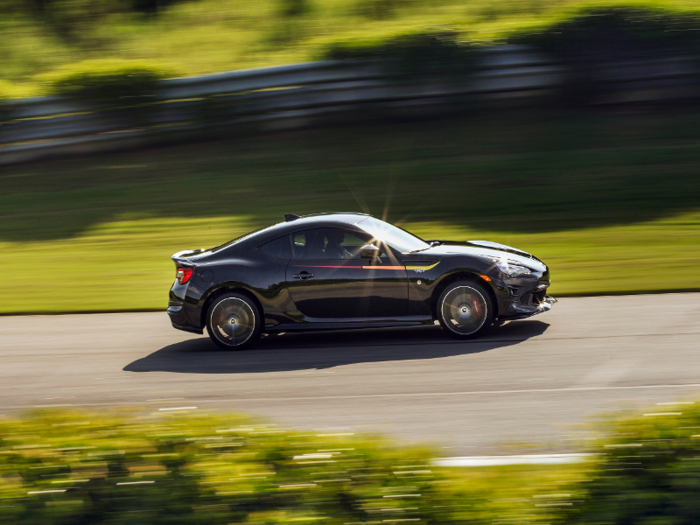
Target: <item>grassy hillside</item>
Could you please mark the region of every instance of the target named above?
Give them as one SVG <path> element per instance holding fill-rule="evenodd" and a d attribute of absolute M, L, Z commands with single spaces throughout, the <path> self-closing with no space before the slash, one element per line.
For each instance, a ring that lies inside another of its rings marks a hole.
<path fill-rule="evenodd" d="M 700 289 L 700 180 L 697 176 L 699 112 L 690 110 L 684 114 L 651 115 L 639 114 L 599 115 L 526 113 L 507 118 L 502 114 L 474 115 L 467 119 L 435 122 L 383 124 L 288 133 L 76 159 L 67 159 L 2 169 L 0 176 L 0 239 L 8 298 L 0 306 L 0 312 L 49 312 L 164 308 L 175 269 L 168 256 L 181 249 L 212 246 L 259 226 L 280 221 L 285 212 L 303 213 L 350 210 L 366 211 L 404 225 L 427 238 L 470 239 L 485 238 L 533 251 L 552 267 L 554 295 Z"/>
<path fill-rule="evenodd" d="M 398 35 L 426 30 L 455 30 L 466 40 L 482 43 L 506 40 L 511 33 L 528 28 L 543 27 L 574 15 L 583 6 L 640 5 L 676 12 L 700 12 L 697 2 L 692 0 L 502 0 L 313 0 L 183 0 L 157 3 L 158 10 L 135 9 L 151 2 L 128 2 L 120 0 L 43 0 L 44 10 L 28 8 L 34 4 L 10 0 L 0 0 L 0 56 L 3 65 L 0 71 L 0 91 L 13 96 L 40 94 L 46 90 L 42 74 L 61 66 L 89 59 L 147 59 L 172 67 L 184 75 L 293 63 L 316 59 L 333 43 L 362 40 L 379 41 Z"/>

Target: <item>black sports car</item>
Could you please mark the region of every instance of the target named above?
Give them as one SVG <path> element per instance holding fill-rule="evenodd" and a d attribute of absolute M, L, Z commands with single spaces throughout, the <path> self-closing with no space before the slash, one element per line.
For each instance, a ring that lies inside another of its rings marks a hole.
<path fill-rule="evenodd" d="M 474 337 L 497 321 L 521 319 L 549 310 L 556 301 L 545 293 L 551 282 L 548 267 L 531 254 L 503 245 L 485 241 L 425 241 L 400 228 L 366 214 L 352 213 L 325 213 L 305 216 L 286 215 L 284 222 L 255 231 L 209 250 L 185 250 L 172 256 L 177 268 L 176 280 L 171 289 L 168 313 L 175 328 L 202 334 L 205 326 L 215 344 L 227 349 L 241 349 L 252 344 L 262 332 L 284 332 L 299 330 L 360 328 L 432 324 L 437 320 L 448 334 L 460 338 Z"/>

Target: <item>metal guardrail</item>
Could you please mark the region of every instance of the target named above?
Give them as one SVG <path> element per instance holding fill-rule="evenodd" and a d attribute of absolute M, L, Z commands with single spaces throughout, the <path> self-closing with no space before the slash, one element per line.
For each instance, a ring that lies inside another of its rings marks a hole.
<path fill-rule="evenodd" d="M 38 159 L 49 156 L 124 148 L 198 134 L 222 133 L 235 128 L 251 130 L 302 126 L 340 113 L 349 114 L 360 109 L 431 113 L 442 108 L 450 109 L 455 101 L 481 103 L 487 100 L 527 100 L 558 89 L 566 79 L 567 69 L 529 48 L 521 46 L 497 46 L 483 51 L 471 76 L 461 82 L 433 81 L 398 82 L 386 77 L 381 64 L 376 62 L 328 61 L 223 73 L 162 81 L 153 104 L 111 109 L 90 106 L 64 97 L 46 97 L 18 100 L 13 104 L 5 121 L 0 126 L 0 165 Z M 591 73 L 607 88 L 601 104 L 698 96 L 697 67 L 693 57 L 668 58 L 596 64 Z"/>

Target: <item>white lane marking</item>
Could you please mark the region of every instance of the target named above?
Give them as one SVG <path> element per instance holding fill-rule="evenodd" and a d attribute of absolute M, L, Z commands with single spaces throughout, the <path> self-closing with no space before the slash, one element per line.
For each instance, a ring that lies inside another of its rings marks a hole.
<path fill-rule="evenodd" d="M 187 406 L 185 407 L 180 407 L 164 408 L 160 408 L 159 411 L 168 411 L 187 410 L 193 410 L 198 408 L 195 406 Z"/>
<path fill-rule="evenodd" d="M 492 395 L 507 394 L 542 393 L 618 390 L 639 389 L 666 388 L 700 387 L 700 383 L 696 384 L 658 385 L 620 386 L 594 387 L 578 387 L 543 389 L 529 389 L 482 391 L 442 392 L 408 393 L 371 394 L 324 396 L 285 397 L 257 398 L 211 399 L 198 401 L 203 402 L 224 402 L 251 401 L 256 402 L 263 401 L 294 401 L 317 400 L 348 399 L 405 397 L 440 396 Z"/>
<path fill-rule="evenodd" d="M 594 454 L 576 453 L 574 454 L 562 454 L 528 455 L 496 456 L 480 456 L 462 457 L 440 458 L 433 461 L 433 465 L 444 467 L 469 467 L 492 466 L 530 464 L 565 464 L 582 462 Z"/>

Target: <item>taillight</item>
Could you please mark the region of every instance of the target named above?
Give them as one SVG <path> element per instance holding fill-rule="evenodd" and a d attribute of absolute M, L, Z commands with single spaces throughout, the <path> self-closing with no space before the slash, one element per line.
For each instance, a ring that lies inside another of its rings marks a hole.
<path fill-rule="evenodd" d="M 181 268 L 177 268 L 176 277 L 177 281 L 181 284 L 187 283 L 190 279 L 193 273 L 193 269 L 180 267 Z"/>

